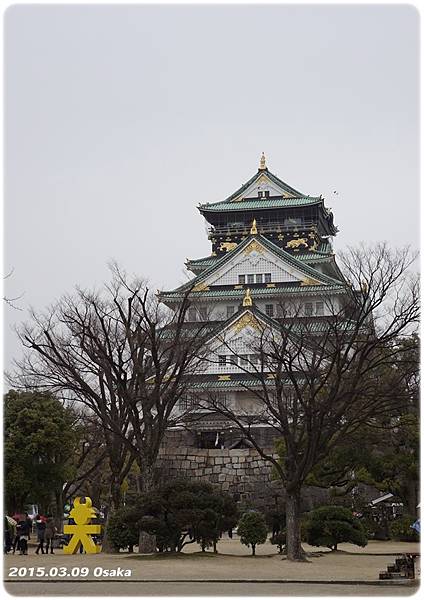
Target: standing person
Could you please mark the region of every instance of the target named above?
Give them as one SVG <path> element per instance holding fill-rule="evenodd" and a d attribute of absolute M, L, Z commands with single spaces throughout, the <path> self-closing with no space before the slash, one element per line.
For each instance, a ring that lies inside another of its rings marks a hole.
<path fill-rule="evenodd" d="M 25 514 L 25 522 L 27 523 L 28 527 L 28 540 L 32 539 L 31 538 L 32 528 L 32 524 L 33 526 L 32 520 L 27 512 Z"/>
<path fill-rule="evenodd" d="M 44 546 L 46 526 L 46 522 L 39 516 L 41 515 L 37 515 L 35 519 L 35 524 L 37 536 L 38 545 L 36 550 L 36 554 L 39 554 L 40 549 L 41 550 L 41 554 L 44 554 Z"/>
<path fill-rule="evenodd" d="M 46 543 L 45 553 L 48 554 L 49 547 L 50 545 L 50 550 L 51 554 L 54 554 L 53 549 L 53 541 L 55 534 L 57 530 L 56 526 L 54 525 L 54 521 L 52 516 L 50 513 L 47 517 L 45 533 L 44 535 Z"/>
<path fill-rule="evenodd" d="M 14 528 L 14 532 L 12 546 L 13 553 L 14 555 L 17 547 L 19 551 L 19 533 L 20 529 L 19 524 L 20 521 L 18 520 L 16 521 L 16 525 Z"/>
<path fill-rule="evenodd" d="M 13 533 L 13 527 L 11 523 L 9 522 L 7 517 L 5 515 L 4 520 L 4 551 L 6 554 L 12 549 L 14 536 Z"/>
<path fill-rule="evenodd" d="M 21 554 L 28 555 L 28 541 L 30 538 L 30 527 L 27 520 L 21 520 L 19 523 L 17 528 L 18 546 Z"/>

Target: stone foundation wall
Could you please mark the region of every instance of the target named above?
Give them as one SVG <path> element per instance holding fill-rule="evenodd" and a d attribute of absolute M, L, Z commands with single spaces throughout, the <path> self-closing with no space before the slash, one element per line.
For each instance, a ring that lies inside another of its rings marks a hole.
<path fill-rule="evenodd" d="M 167 447 L 161 449 L 158 462 L 158 480 L 163 483 L 182 478 L 210 482 L 221 490 L 230 494 L 238 502 L 241 509 L 255 508 L 264 512 L 275 509 L 284 510 L 286 494 L 284 488 L 279 480 L 272 480 L 272 468 L 270 464 L 264 461 L 254 449 L 199 449 L 191 447 Z M 331 503 L 332 498 L 328 489 L 310 486 L 305 486 L 302 493 L 301 511 L 309 511 L 318 506 Z M 272 454 L 272 450 L 268 449 L 268 453 Z"/>
<path fill-rule="evenodd" d="M 181 478 L 197 479 L 201 481 L 207 481 L 218 486 L 221 490 L 229 493 L 238 501 L 247 506 L 256 505 L 258 499 L 268 488 L 271 494 L 271 465 L 262 460 L 255 449 L 240 449 L 236 450 L 218 449 L 176 448 L 168 447 L 161 450 L 158 461 L 161 481 L 166 481 Z"/>

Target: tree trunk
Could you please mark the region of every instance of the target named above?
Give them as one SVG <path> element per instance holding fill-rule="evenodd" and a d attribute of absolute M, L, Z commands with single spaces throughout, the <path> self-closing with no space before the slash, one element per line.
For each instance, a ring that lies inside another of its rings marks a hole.
<path fill-rule="evenodd" d="M 141 479 L 140 480 L 142 493 L 145 494 L 151 492 L 154 488 L 154 467 L 146 461 L 139 461 Z M 139 535 L 139 547 L 138 552 L 142 554 L 150 554 L 156 552 L 156 536 L 140 530 Z"/>
<path fill-rule="evenodd" d="M 252 555 L 255 556 L 255 544 L 252 544 Z"/>
<path fill-rule="evenodd" d="M 416 481 L 412 478 L 408 480 L 406 487 L 406 497 L 407 511 L 409 515 L 413 516 L 417 516 L 418 492 L 418 486 Z"/>
<path fill-rule="evenodd" d="M 106 521 L 104 525 L 104 531 L 102 547 L 102 552 L 107 553 L 116 553 L 117 550 L 115 546 L 110 540 L 108 536 L 108 524 L 113 513 L 120 507 L 121 501 L 121 491 L 120 484 L 118 478 L 113 477 L 110 485 L 109 492 L 110 504 L 108 508 L 106 517 Z"/>
<path fill-rule="evenodd" d="M 63 497 L 62 490 L 55 492 L 55 525 L 59 533 L 63 533 Z"/>
<path fill-rule="evenodd" d="M 106 519 L 104 525 L 104 530 L 102 546 L 102 552 L 105 553 L 115 553 L 116 549 L 114 545 L 111 541 L 108 536 L 108 526 L 110 519 L 110 518 L 114 511 L 110 508 L 107 512 Z"/>
<path fill-rule="evenodd" d="M 288 560 L 297 561 L 305 561 L 305 554 L 301 544 L 300 513 L 300 502 L 301 500 L 300 489 L 296 489 L 287 492 L 286 505 L 286 550 Z"/>

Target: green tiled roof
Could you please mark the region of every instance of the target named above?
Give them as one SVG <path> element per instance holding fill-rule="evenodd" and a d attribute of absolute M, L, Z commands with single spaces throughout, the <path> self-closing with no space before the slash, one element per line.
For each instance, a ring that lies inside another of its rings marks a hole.
<path fill-rule="evenodd" d="M 280 179 L 267 169 L 261 169 L 235 192 L 226 199 L 220 202 L 212 203 L 200 204 L 199 207 L 200 212 L 206 212 L 233 211 L 249 209 L 264 209 L 295 206 L 301 206 L 319 203 L 323 202 L 322 197 L 316 197 L 306 196 Z M 281 189 L 291 195 L 290 199 L 283 196 L 259 200 L 255 198 L 237 201 L 238 197 L 258 179 L 264 174 Z"/>
<path fill-rule="evenodd" d="M 326 255 L 318 253 L 311 252 L 307 254 L 296 255 L 296 259 L 306 262 L 306 263 L 311 262 L 317 263 L 320 262 L 327 262 L 334 259 L 332 254 Z"/>
<path fill-rule="evenodd" d="M 305 195 L 300 192 L 287 184 L 266 168 L 267 169 L 260 169 L 244 184 L 237 190 L 225 200 L 214 204 L 221 204 L 227 202 L 231 202 L 246 190 L 251 185 L 264 174 L 274 183 L 292 196 L 298 197 L 302 197 Z"/>
<path fill-rule="evenodd" d="M 236 380 L 224 380 L 224 381 L 216 379 L 216 380 L 201 381 L 197 381 L 190 382 L 190 389 L 223 389 L 234 388 L 238 387 L 242 389 L 256 387 L 262 387 L 262 383 L 256 379 Z M 270 379 L 265 382 L 270 385 L 275 385 L 273 379 Z"/>
<path fill-rule="evenodd" d="M 225 201 L 217 203 L 199 205 L 198 208 L 201 213 L 206 212 L 236 211 L 269 209 L 290 207 L 307 206 L 315 204 L 323 203 L 323 199 L 319 197 L 302 196 L 293 198 L 273 197 L 266 199 L 245 199 L 241 201 Z"/>
<path fill-rule="evenodd" d="M 319 295 L 333 292 L 345 292 L 346 288 L 341 282 L 336 283 L 332 285 L 300 285 L 283 287 L 267 288 L 259 288 L 252 290 L 252 296 L 253 300 L 260 298 L 267 298 L 278 295 L 299 293 L 303 295 Z M 241 302 L 245 295 L 245 289 L 232 289 L 216 290 L 212 289 L 198 292 L 191 292 L 189 297 L 203 299 L 213 299 L 218 298 L 233 299 L 237 299 Z M 161 292 L 160 295 L 161 300 L 181 300 L 184 296 L 183 291 L 173 291 Z"/>
<path fill-rule="evenodd" d="M 267 238 L 259 234 L 249 236 L 244 240 L 233 250 L 225 254 L 209 267 L 191 280 L 171 291 L 165 291 L 160 293 L 160 298 L 168 297 L 172 294 L 186 292 L 191 288 L 202 282 L 211 274 L 231 257 L 242 251 L 250 242 L 254 238 L 258 240 L 267 248 L 282 258 L 294 267 L 299 269 L 307 276 L 317 279 L 330 286 L 338 286 L 342 285 L 338 280 L 321 273 L 305 263 L 297 260 L 295 256 L 293 256 L 273 243 Z M 195 297 L 196 292 L 190 292 Z M 302 289 L 306 290 L 307 286 L 303 286 Z M 323 288 L 323 284 L 317 287 Z M 205 292 L 200 293 L 205 295 Z M 255 292 L 258 294 L 259 290 Z"/>
<path fill-rule="evenodd" d="M 322 242 L 316 251 L 312 251 L 296 254 L 293 256 L 298 260 L 309 262 L 325 262 L 333 258 L 333 253 L 331 245 L 327 242 Z M 214 265 L 221 257 L 208 255 L 210 256 L 194 259 L 188 259 L 185 264 L 191 269 L 205 269 Z"/>
<path fill-rule="evenodd" d="M 205 269 L 214 265 L 220 257 L 214 256 L 210 256 L 206 257 L 197 259 L 187 260 L 186 264 L 188 269 L 195 270 Z"/>
<path fill-rule="evenodd" d="M 301 319 L 290 325 L 290 329 L 297 333 L 298 332 L 300 333 L 305 331 L 312 333 L 318 333 L 328 331 L 328 327 L 329 321 L 325 320 L 326 319 L 313 321 L 306 319 Z M 341 331 L 349 330 L 353 329 L 356 325 L 354 321 L 344 321 L 338 323 L 338 329 L 341 333 Z M 282 326 L 284 326 L 284 322 L 281 322 Z"/>

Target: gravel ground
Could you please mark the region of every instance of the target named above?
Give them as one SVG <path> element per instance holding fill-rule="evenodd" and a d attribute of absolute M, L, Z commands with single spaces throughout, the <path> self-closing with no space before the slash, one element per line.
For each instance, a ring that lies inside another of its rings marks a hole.
<path fill-rule="evenodd" d="M 419 550 L 418 544 L 389 542 L 370 542 L 364 549 L 346 544 L 340 545 L 340 551 L 332 553 L 325 549 L 305 547 L 312 554 L 306 563 L 293 563 L 282 559 L 275 551 L 275 547 L 268 543 L 258 547 L 256 558 L 249 555 L 250 550 L 240 544 L 238 539 L 223 539 L 218 546 L 218 554 L 199 552 L 196 545 L 186 546 L 186 552 L 181 556 L 157 555 L 153 556 L 122 553 L 113 555 L 106 554 L 65 556 L 58 550 L 54 555 L 40 556 L 35 555 L 35 548 L 30 547 L 29 556 L 5 555 L 4 566 L 7 592 L 16 595 L 235 595 L 386 595 L 411 595 L 415 589 L 404 585 L 353 585 L 357 582 L 371 583 L 378 581 L 379 572 L 385 569 L 400 554 Z M 70 571 L 83 566 L 90 570 L 84 584 Z M 46 574 L 36 577 L 27 570 L 31 567 L 45 567 Z M 66 567 L 66 576 L 47 572 L 53 567 Z M 24 567 L 17 576 L 11 577 L 11 567 Z M 109 575 L 93 571 L 100 568 L 109 570 Z M 120 568 L 122 574 L 110 572 Z"/>

